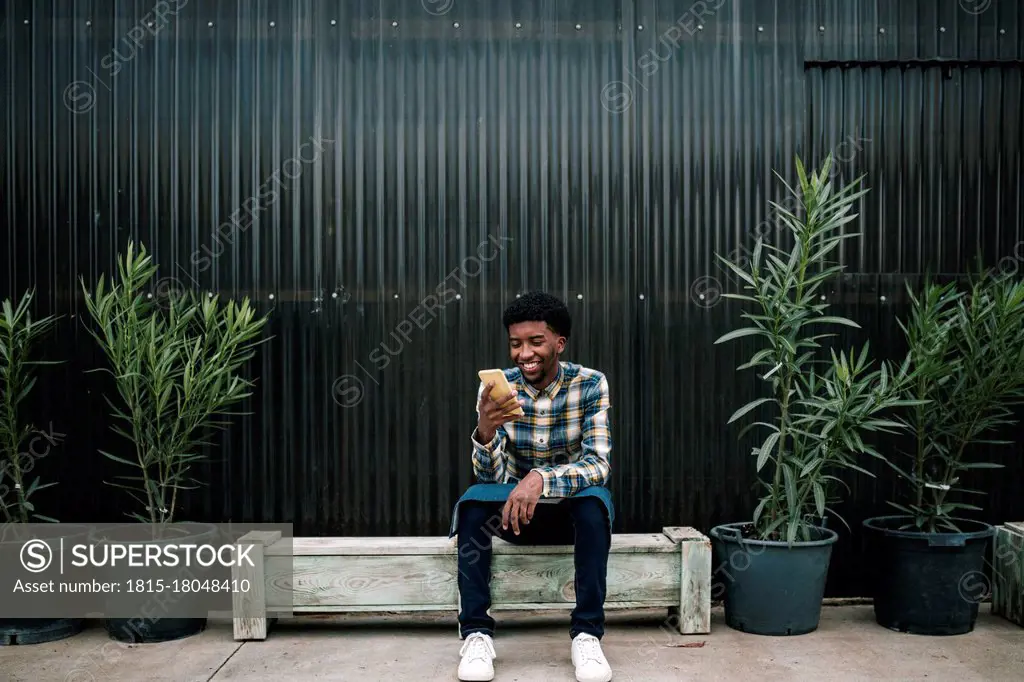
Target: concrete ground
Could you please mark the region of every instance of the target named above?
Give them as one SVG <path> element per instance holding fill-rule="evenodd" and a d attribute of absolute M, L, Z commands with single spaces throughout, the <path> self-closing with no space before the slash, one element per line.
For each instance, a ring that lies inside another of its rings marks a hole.
<path fill-rule="evenodd" d="M 173 682 L 315 680 L 455 680 L 460 642 L 451 617 L 409 616 L 376 618 L 342 616 L 279 622 L 265 642 L 233 642 L 230 621 L 215 621 L 199 636 L 161 644 L 127 645 L 112 641 L 97 623 L 73 638 L 47 644 L 0 647 L 0 680 L 75 682 L 162 680 Z M 713 611 L 712 633 L 705 636 L 680 636 L 663 627 L 664 611 L 642 611 L 610 615 L 603 647 L 619 682 L 650 682 L 688 680 L 833 680 L 1024 681 L 1024 629 L 990 614 L 988 605 L 982 605 L 977 628 L 972 634 L 952 637 L 924 637 L 891 632 L 874 623 L 871 606 L 825 606 L 819 631 L 798 637 L 765 637 L 740 633 L 727 627 L 720 607 Z M 575 680 L 569 654 L 567 615 L 498 615 L 496 682 L 571 682 Z"/>

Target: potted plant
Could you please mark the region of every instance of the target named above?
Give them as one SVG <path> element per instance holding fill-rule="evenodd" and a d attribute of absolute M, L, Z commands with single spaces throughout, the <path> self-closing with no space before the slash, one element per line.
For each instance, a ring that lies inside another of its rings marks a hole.
<path fill-rule="evenodd" d="M 119 280 L 108 288 L 103 276 L 92 293 L 83 286 L 86 307 L 97 328 L 90 331 L 107 357 L 120 401 L 109 401 L 115 421 L 111 428 L 126 440 L 130 454 L 101 453 L 132 472 L 108 484 L 127 491 L 137 505 L 128 515 L 147 526 L 129 525 L 107 530 L 97 542 L 196 543 L 210 542 L 217 532 L 216 526 L 184 538 L 184 530 L 173 526 L 180 504 L 179 492 L 200 485 L 190 472 L 192 467 L 205 459 L 201 446 L 208 444 L 206 431 L 227 425 L 217 418 L 250 395 L 254 381 L 246 377 L 242 367 L 252 356 L 268 317 L 257 317 L 249 301 L 221 303 L 218 296 L 200 298 L 193 292 L 179 292 L 163 300 L 153 298 L 150 286 L 157 269 L 144 246 L 129 243 L 126 256 L 118 264 Z M 146 617 L 105 619 L 107 630 L 113 638 L 137 642 L 165 641 L 196 634 L 205 628 L 207 618 Z M 188 598 L 176 593 L 175 599 Z"/>
<path fill-rule="evenodd" d="M 824 314 L 829 305 L 819 301 L 821 287 L 843 270 L 825 258 L 852 234 L 843 234 L 841 228 L 856 217 L 852 206 L 867 190 L 858 190 L 859 178 L 841 189 L 834 187 L 829 172 L 831 154 L 820 171 L 808 177 L 798 158 L 799 190 L 787 189 L 796 196 L 801 217 L 774 203 L 793 240 L 789 252 L 758 240 L 747 270 L 718 255 L 719 259 L 735 273 L 749 294 L 725 294 L 729 298 L 747 302 L 756 310 L 742 315 L 754 325 L 734 330 L 717 339 L 716 344 L 743 338 L 757 342 L 760 347 L 740 369 L 763 367 L 760 386 L 769 394 L 740 407 L 729 419 L 730 424 L 759 408 L 771 415 L 743 429 L 760 427 L 767 431 L 761 446 L 753 449 L 762 495 L 749 520 L 715 526 L 711 531 L 717 565 L 728 561 L 732 569 L 724 591 L 726 623 L 735 629 L 765 635 L 798 635 L 817 629 L 833 543 L 839 536 L 825 524 L 836 515 L 833 505 L 839 500 L 840 474 L 849 469 L 873 475 L 857 463 L 861 456 L 883 457 L 862 438 L 868 432 L 897 430 L 901 424 L 882 417 L 885 412 L 901 404 L 899 388 L 908 378 L 906 364 L 896 371 L 885 362 L 872 370 L 866 343 L 860 353 L 824 352 L 819 342 L 833 333 L 813 333 L 825 325 L 859 327 L 851 320 Z"/>
<path fill-rule="evenodd" d="M 1024 402 L 1024 284 L 1010 274 L 978 269 L 965 285 L 926 281 L 919 296 L 908 286 L 912 308 L 907 323 L 899 322 L 908 342 L 908 358 L 918 378 L 904 388 L 906 397 L 919 402 L 904 420 L 914 442 L 905 467 L 889 462 L 903 486 L 904 499 L 888 502 L 902 514 L 870 518 L 863 521 L 872 550 L 874 612 L 878 623 L 894 630 L 926 635 L 955 635 L 973 631 L 980 601 L 988 595 L 984 566 L 988 542 L 994 533 L 993 525 L 961 517 L 961 512 L 978 512 L 982 508 L 968 501 L 984 494 L 968 486 L 973 472 L 1002 466 L 986 460 L 1004 442 L 991 439 L 995 429 L 1016 424 L 1013 407 Z"/>
<path fill-rule="evenodd" d="M 57 483 L 42 483 L 38 475 L 30 476 L 37 459 L 49 453 L 46 441 L 54 436 L 38 429 L 22 420 L 22 404 L 34 388 L 36 380 L 31 368 L 37 365 L 57 364 L 51 361 L 30 360 L 34 347 L 52 329 L 58 318 L 54 315 L 33 321 L 30 310 L 35 291 L 29 289 L 16 304 L 9 299 L 3 301 L 0 317 L 0 451 L 0 511 L 3 528 L 0 534 L 0 551 L 6 557 L 15 557 L 26 541 L 41 537 L 39 532 L 29 533 L 26 524 L 43 522 L 55 524 L 53 535 L 83 535 L 87 530 L 82 526 L 58 523 L 56 519 L 44 515 L 37 509 L 38 499 L 35 494 Z M 0 617 L 0 644 L 23 644 L 48 642 L 68 637 L 80 631 L 84 622 L 83 618 L 10 618 Z"/>

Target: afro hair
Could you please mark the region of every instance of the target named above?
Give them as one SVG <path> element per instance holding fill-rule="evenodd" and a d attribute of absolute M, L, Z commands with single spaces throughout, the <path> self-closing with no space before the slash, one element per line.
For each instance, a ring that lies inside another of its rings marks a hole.
<path fill-rule="evenodd" d="M 503 323 L 507 331 L 514 324 L 525 322 L 544 322 L 559 335 L 569 339 L 572 324 L 569 310 L 563 301 L 553 295 L 543 292 L 530 292 L 522 295 L 508 306 L 503 313 Z"/>

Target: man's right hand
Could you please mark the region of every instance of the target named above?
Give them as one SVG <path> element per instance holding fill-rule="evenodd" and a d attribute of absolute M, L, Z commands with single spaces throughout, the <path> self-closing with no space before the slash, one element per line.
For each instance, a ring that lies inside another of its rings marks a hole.
<path fill-rule="evenodd" d="M 482 444 L 490 442 L 494 437 L 499 426 L 512 421 L 519 417 L 513 412 L 522 405 L 515 393 L 502 397 L 496 398 L 490 394 L 494 386 L 494 382 L 487 382 L 478 406 L 479 416 L 477 428 L 477 433 Z"/>

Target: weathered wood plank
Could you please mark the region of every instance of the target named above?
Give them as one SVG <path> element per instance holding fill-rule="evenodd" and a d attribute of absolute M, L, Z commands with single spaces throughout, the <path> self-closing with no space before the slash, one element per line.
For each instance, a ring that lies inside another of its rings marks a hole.
<path fill-rule="evenodd" d="M 663 534 L 673 542 L 679 542 L 691 540 L 703 542 L 709 540 L 706 536 L 696 529 L 691 527 L 664 527 Z"/>
<path fill-rule="evenodd" d="M 491 599 L 495 604 L 550 603 L 575 603 L 576 596 L 574 587 L 575 571 L 574 558 L 571 554 L 548 556 L 522 555 L 495 556 L 492 565 Z M 671 599 L 678 593 L 679 557 L 675 554 L 653 553 L 611 555 L 608 562 L 606 601 L 638 601 Z"/>
<path fill-rule="evenodd" d="M 422 555 L 395 555 L 391 556 L 327 556 L 267 557 L 268 603 L 274 605 L 290 603 L 294 606 L 361 605 L 365 606 L 402 603 L 413 605 L 449 606 L 456 602 L 457 573 L 450 569 L 455 563 L 442 556 Z"/>
<path fill-rule="evenodd" d="M 353 556 L 378 555 L 457 555 L 456 538 L 436 537 L 308 537 L 286 538 L 268 548 L 266 556 Z M 662 534 L 613 534 L 610 549 L 611 554 L 629 553 L 676 552 L 673 541 Z M 517 545 L 495 537 L 492 542 L 494 554 L 555 554 L 572 553 L 572 545 Z"/>
<path fill-rule="evenodd" d="M 285 539 L 268 549 L 267 556 L 350 556 L 373 555 L 443 555 L 456 553 L 455 538 L 438 537 L 298 537 Z"/>
<path fill-rule="evenodd" d="M 679 621 L 678 629 L 681 634 L 704 634 L 710 632 L 711 604 L 712 548 L 709 538 L 702 536 L 703 540 L 688 538 L 680 543 L 681 551 L 681 562 Z"/>
<path fill-rule="evenodd" d="M 293 614 L 344 613 L 370 613 L 379 614 L 411 612 L 433 612 L 442 613 L 457 609 L 451 606 L 444 607 L 425 605 L 391 604 L 391 605 L 355 606 L 334 605 L 322 606 L 296 606 L 293 610 Z M 560 602 L 544 604 L 496 604 L 491 607 L 492 611 L 512 612 L 525 611 L 571 611 L 574 606 L 572 603 Z M 639 602 L 605 601 L 605 611 L 670 607 L 675 604 L 675 600 L 653 600 Z"/>
<path fill-rule="evenodd" d="M 993 543 L 992 613 L 1024 627 L 1024 524 L 1013 523 L 997 527 Z"/>
<path fill-rule="evenodd" d="M 250 584 L 247 591 L 234 591 L 232 596 L 233 636 L 235 640 L 259 640 L 266 639 L 268 630 L 265 579 L 264 571 L 265 567 L 264 552 L 266 547 L 278 541 L 281 536 L 281 531 L 250 531 L 236 542 L 240 552 L 248 545 L 253 545 L 248 553 L 253 565 L 232 566 L 231 572 L 233 581 L 247 580 Z"/>
<path fill-rule="evenodd" d="M 672 542 L 667 539 L 663 534 L 613 534 L 610 545 L 610 554 L 631 554 L 674 553 L 675 549 Z M 495 555 L 508 554 L 573 554 L 573 545 L 518 545 L 507 542 L 499 538 L 493 538 L 493 550 Z"/>
<path fill-rule="evenodd" d="M 267 599 L 269 606 L 315 607 L 338 606 L 431 605 L 437 607 L 458 607 L 457 568 L 455 557 L 424 555 L 391 555 L 387 556 L 327 556 L 267 557 L 266 564 L 268 590 Z M 491 593 L 494 604 L 549 603 L 575 603 L 574 562 L 572 554 L 552 555 L 494 555 L 491 568 Z M 607 601 L 677 603 L 680 586 L 680 555 L 657 552 L 650 554 L 623 554 L 610 556 L 607 577 Z"/>

